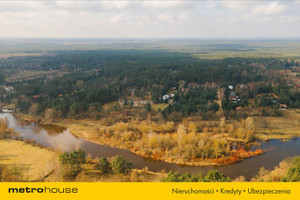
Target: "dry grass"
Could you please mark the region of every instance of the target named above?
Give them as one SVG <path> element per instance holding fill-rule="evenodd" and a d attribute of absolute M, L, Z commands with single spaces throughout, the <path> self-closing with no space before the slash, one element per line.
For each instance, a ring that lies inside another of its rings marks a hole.
<path fill-rule="evenodd" d="M 167 107 L 168 107 L 169 104 L 151 104 L 151 108 L 156 111 L 160 110 L 158 109 L 163 110 Z"/>
<path fill-rule="evenodd" d="M 283 116 L 281 117 L 262 117 L 264 116 L 255 117 L 256 132 L 259 136 L 260 138 L 265 139 L 278 139 L 289 138 L 297 136 L 300 136 L 300 113 L 298 113 L 294 110 L 283 110 Z"/>
<path fill-rule="evenodd" d="M 118 101 L 114 101 L 103 105 L 104 108 L 107 109 L 112 108 L 114 106 L 118 105 Z"/>
<path fill-rule="evenodd" d="M 51 173 L 57 165 L 58 161 L 56 153 L 50 151 L 44 148 L 42 148 L 28 144 L 22 141 L 10 140 L 0 140 L 0 163 L 8 168 L 17 167 L 20 174 L 19 180 L 24 181 L 39 181 L 43 179 L 43 178 Z"/>

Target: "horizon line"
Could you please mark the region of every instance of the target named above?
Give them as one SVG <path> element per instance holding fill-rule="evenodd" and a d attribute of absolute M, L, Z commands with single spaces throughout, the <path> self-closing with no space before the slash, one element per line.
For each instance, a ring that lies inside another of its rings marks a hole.
<path fill-rule="evenodd" d="M 107 39 L 111 40 L 118 39 L 129 39 L 127 40 L 135 39 L 137 40 L 142 39 L 140 40 L 147 39 L 162 39 L 166 40 L 181 39 L 189 39 L 193 40 L 198 39 L 213 39 L 211 40 L 218 39 L 228 39 L 232 40 L 249 39 L 268 39 L 272 40 L 277 39 L 300 39 L 300 35 L 299 37 L 264 37 L 266 36 L 258 37 L 12 37 L 0 36 L 0 42 L 2 38 L 3 39 Z"/>

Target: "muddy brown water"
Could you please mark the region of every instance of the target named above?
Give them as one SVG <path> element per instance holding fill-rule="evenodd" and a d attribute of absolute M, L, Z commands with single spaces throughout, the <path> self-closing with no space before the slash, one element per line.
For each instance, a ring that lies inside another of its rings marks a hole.
<path fill-rule="evenodd" d="M 265 151 L 263 155 L 258 156 L 247 159 L 235 164 L 220 166 L 209 166 L 205 167 L 191 166 L 187 166 L 169 163 L 161 161 L 156 161 L 150 158 L 146 158 L 137 155 L 127 150 L 94 143 L 81 138 L 76 137 L 70 133 L 68 129 L 63 128 L 51 125 L 41 125 L 23 120 L 19 119 L 8 113 L 0 113 L 0 118 L 7 118 L 8 120 L 9 127 L 15 128 L 15 131 L 19 133 L 25 139 L 30 139 L 35 141 L 46 147 L 51 147 L 63 150 L 64 151 L 71 151 L 79 148 L 83 149 L 86 153 L 91 155 L 93 158 L 102 157 L 110 157 L 118 155 L 121 155 L 125 157 L 127 161 L 132 162 L 134 168 L 140 168 L 148 167 L 150 171 L 159 172 L 163 170 L 168 171 L 188 172 L 192 174 L 203 173 L 203 174 L 210 170 L 217 170 L 232 178 L 243 176 L 248 180 L 256 175 L 261 167 L 270 170 L 280 163 L 279 162 L 288 157 L 292 157 L 296 155 L 300 155 L 300 138 L 295 138 L 288 142 L 283 142 L 280 140 L 271 140 L 267 143 L 262 143 L 261 146 L 253 146 L 249 148 L 252 150 L 259 148 Z"/>

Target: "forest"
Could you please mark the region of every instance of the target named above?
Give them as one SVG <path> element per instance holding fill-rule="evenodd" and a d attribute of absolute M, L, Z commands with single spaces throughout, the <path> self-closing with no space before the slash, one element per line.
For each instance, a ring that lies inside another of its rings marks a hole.
<path fill-rule="evenodd" d="M 162 111 L 165 118 L 173 112 L 180 112 L 185 116 L 200 112 L 204 113 L 210 111 L 214 112 L 218 111 L 220 106 L 213 101 L 217 99 L 217 87 L 225 88 L 222 106 L 224 110 L 233 110 L 240 106 L 248 106 L 248 98 L 255 98 L 255 106 L 260 107 L 269 106 L 274 108 L 279 107 L 269 102 L 274 100 L 256 95 L 268 93 L 273 93 L 279 96 L 277 104 L 286 104 L 293 108 L 299 108 L 299 90 L 293 91 L 293 86 L 282 78 L 271 76 L 269 71 L 287 70 L 294 71 L 298 69 L 299 63 L 292 60 L 284 60 L 276 58 L 229 58 L 210 60 L 196 58 L 187 53 L 147 50 L 92 50 L 88 51 L 54 51 L 48 55 L 36 56 L 14 57 L 0 60 L 0 69 L 1 73 L 0 80 L 2 85 L 13 86 L 14 90 L 10 92 L 1 89 L 0 102 L 14 103 L 21 113 L 30 113 L 36 115 L 43 115 L 48 108 L 62 117 L 87 117 L 90 112 L 101 112 L 102 106 L 108 103 L 131 97 L 151 100 L 154 104 L 167 102 L 162 100 L 162 96 L 173 88 L 177 88 L 173 92 L 175 96 L 171 103 Z M 240 97 L 240 101 L 234 103 L 228 99 L 229 93 L 228 85 L 249 85 L 257 83 L 257 87 L 251 87 L 235 93 Z M 41 71 L 46 73 L 41 76 L 19 78 L 14 81 L 8 82 L 4 78 L 31 71 Z"/>

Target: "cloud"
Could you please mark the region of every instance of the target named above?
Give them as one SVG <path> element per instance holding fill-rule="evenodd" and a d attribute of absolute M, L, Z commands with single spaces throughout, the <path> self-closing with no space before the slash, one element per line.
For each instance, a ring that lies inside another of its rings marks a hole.
<path fill-rule="evenodd" d="M 128 8 L 131 4 L 132 6 L 132 2 L 128 1 L 102 1 L 101 4 L 101 6 L 107 10 L 117 10 L 115 9 L 119 10 Z"/>
<path fill-rule="evenodd" d="M 300 17 L 284 17 L 281 19 L 277 21 L 280 23 L 291 23 L 298 22 L 299 23 L 300 21 Z"/>
<path fill-rule="evenodd" d="M 272 3 L 266 6 L 259 6 L 253 10 L 252 15 L 252 16 L 265 15 L 265 16 L 268 15 L 277 15 L 285 11 L 286 10 L 286 6 L 284 5 L 279 4 L 278 2 L 273 2 L 275 3 Z"/>
<path fill-rule="evenodd" d="M 17 12 L 32 11 L 33 9 L 40 10 L 44 10 L 49 6 L 49 2 L 31 1 L 0 1 L 0 11 L 3 12 Z M 51 10 L 51 7 L 50 8 Z"/>
<path fill-rule="evenodd" d="M 54 4 L 57 8 L 72 11 L 91 12 L 109 12 L 120 11 L 120 10 L 128 8 L 132 3 L 133 2 L 127 1 L 55 1 Z"/>
<path fill-rule="evenodd" d="M 246 10 L 252 7 L 258 3 L 255 1 L 240 0 L 238 1 L 222 0 L 221 2 L 222 6 L 231 10 L 236 11 Z"/>
<path fill-rule="evenodd" d="M 143 5 L 147 7 L 158 9 L 181 9 L 193 6 L 197 2 L 193 1 L 186 1 L 182 0 L 184 1 L 146 1 L 142 2 Z"/>
<path fill-rule="evenodd" d="M 0 2 L 0 37 L 22 37 L 26 36 L 35 37 L 239 37 L 245 36 L 257 37 L 261 36 L 266 37 L 272 32 L 273 35 L 292 37 L 300 37 L 300 1 L 279 1 L 275 2 L 263 1 L 228 1 L 226 0 L 214 1 L 148 1 L 139 1 L 4 1 Z"/>
<path fill-rule="evenodd" d="M 185 12 L 183 12 L 179 14 L 178 19 L 181 20 L 186 20 L 190 19 L 189 15 Z"/>
<path fill-rule="evenodd" d="M 174 17 L 169 13 L 161 13 L 163 14 L 159 14 L 157 17 L 158 20 L 162 22 L 169 23 L 171 24 L 174 23 Z"/>
<path fill-rule="evenodd" d="M 118 23 L 122 21 L 126 21 L 130 20 L 130 18 L 122 13 L 118 13 L 114 15 L 110 18 L 110 22 L 113 23 Z"/>

